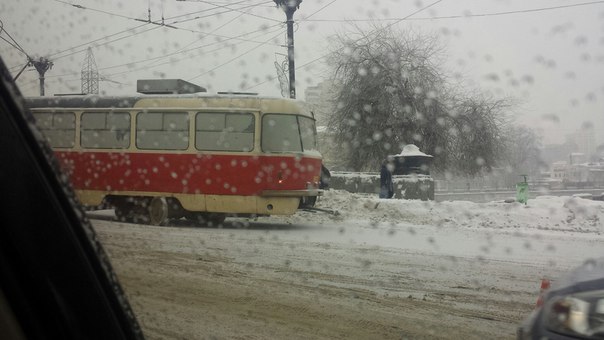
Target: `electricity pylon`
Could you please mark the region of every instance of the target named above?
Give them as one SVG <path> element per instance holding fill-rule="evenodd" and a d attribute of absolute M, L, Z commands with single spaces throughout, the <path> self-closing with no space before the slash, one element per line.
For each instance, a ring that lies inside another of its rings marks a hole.
<path fill-rule="evenodd" d="M 98 70 L 91 47 L 88 47 L 86 56 L 82 67 L 81 74 L 81 93 L 86 94 L 99 94 L 99 75 Z"/>

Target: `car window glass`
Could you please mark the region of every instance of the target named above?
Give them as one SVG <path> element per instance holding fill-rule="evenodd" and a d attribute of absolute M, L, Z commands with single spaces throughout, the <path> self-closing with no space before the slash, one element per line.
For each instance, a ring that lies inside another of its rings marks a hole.
<path fill-rule="evenodd" d="M 604 244 L 604 118 L 602 111 L 604 68 L 604 2 L 571 0 L 418 0 L 238 1 L 82 0 L 77 2 L 24 0 L 0 3 L 0 53 L 33 114 L 37 131 L 46 138 L 90 217 L 149 338 L 513 338 L 519 326 L 534 310 L 542 312 L 535 338 L 557 335 L 598 337 L 594 327 L 600 307 L 597 292 L 587 291 L 546 302 L 536 310 L 542 286 L 558 287 L 567 272 L 578 282 L 589 275 L 570 270 L 587 261 L 584 268 L 597 268 Z"/>

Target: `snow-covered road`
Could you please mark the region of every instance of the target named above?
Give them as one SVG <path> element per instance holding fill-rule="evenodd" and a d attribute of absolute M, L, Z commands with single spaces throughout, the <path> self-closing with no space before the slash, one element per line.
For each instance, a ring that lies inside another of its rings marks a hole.
<path fill-rule="evenodd" d="M 331 191 L 319 203 L 320 207 L 339 210 L 340 216 L 307 212 L 288 217 L 261 218 L 255 221 L 229 218 L 222 229 L 199 228 L 184 220 L 173 222 L 169 227 L 156 227 L 113 222 L 109 212 L 92 213 L 93 221 L 148 336 L 152 338 L 176 337 L 189 338 L 379 338 L 512 338 L 518 323 L 533 307 L 542 277 L 554 278 L 588 258 L 599 257 L 604 253 L 603 219 L 604 204 L 580 199 L 546 198 L 530 201 L 528 206 L 500 203 L 446 202 L 442 203 L 388 200 Z"/>

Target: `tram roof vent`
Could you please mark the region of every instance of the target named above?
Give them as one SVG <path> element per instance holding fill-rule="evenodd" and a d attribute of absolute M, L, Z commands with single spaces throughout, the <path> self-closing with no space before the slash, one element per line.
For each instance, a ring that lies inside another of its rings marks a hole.
<path fill-rule="evenodd" d="M 208 91 L 203 87 L 190 83 L 181 79 L 141 79 L 137 81 L 137 92 L 144 94 L 186 94 L 202 92 Z"/>

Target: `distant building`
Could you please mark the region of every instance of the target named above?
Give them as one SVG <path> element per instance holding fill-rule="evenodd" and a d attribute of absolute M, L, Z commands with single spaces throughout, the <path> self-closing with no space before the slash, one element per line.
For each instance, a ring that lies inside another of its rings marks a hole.
<path fill-rule="evenodd" d="M 550 173 L 551 174 L 551 178 L 553 178 L 557 180 L 563 181 L 565 180 L 567 175 L 567 171 L 569 167 L 567 162 L 563 161 L 558 161 L 560 162 L 554 162 L 552 165 L 552 169 Z"/>
<path fill-rule="evenodd" d="M 595 129 L 591 126 L 584 126 L 573 133 L 566 135 L 567 144 L 575 145 L 575 149 L 571 152 L 582 153 L 589 159 L 595 154 L 596 150 L 596 146 Z"/>
<path fill-rule="evenodd" d="M 305 101 L 311 111 L 315 114 L 315 118 L 317 121 L 317 126 L 326 126 L 329 118 L 329 114 L 332 110 L 334 103 L 334 85 L 329 81 L 323 81 L 315 86 L 307 87 L 304 93 L 305 97 Z"/>
<path fill-rule="evenodd" d="M 575 165 L 585 163 L 589 160 L 588 156 L 586 154 L 579 152 L 574 152 L 569 155 L 569 164 L 571 165 Z"/>
<path fill-rule="evenodd" d="M 583 163 L 575 162 L 571 163 L 562 161 L 560 162 L 555 162 L 552 166 L 551 175 L 551 179 L 560 182 L 561 184 L 569 186 L 586 185 L 593 187 L 601 187 L 604 183 L 604 163 L 597 162 Z M 575 154 L 575 156 L 581 155 L 583 154 Z"/>
<path fill-rule="evenodd" d="M 566 140 L 564 144 L 555 144 L 545 145 L 541 151 L 541 157 L 543 161 L 551 167 L 552 167 L 554 163 L 563 161 L 569 163 L 570 165 L 582 163 L 598 159 L 598 158 L 595 134 L 593 127 L 583 127 L 572 133 L 566 135 Z"/>
<path fill-rule="evenodd" d="M 541 151 L 541 158 L 547 165 L 551 167 L 557 162 L 569 162 L 569 155 L 577 150 L 577 146 L 573 143 L 567 141 L 567 143 L 561 144 L 554 144 L 544 145 Z"/>

